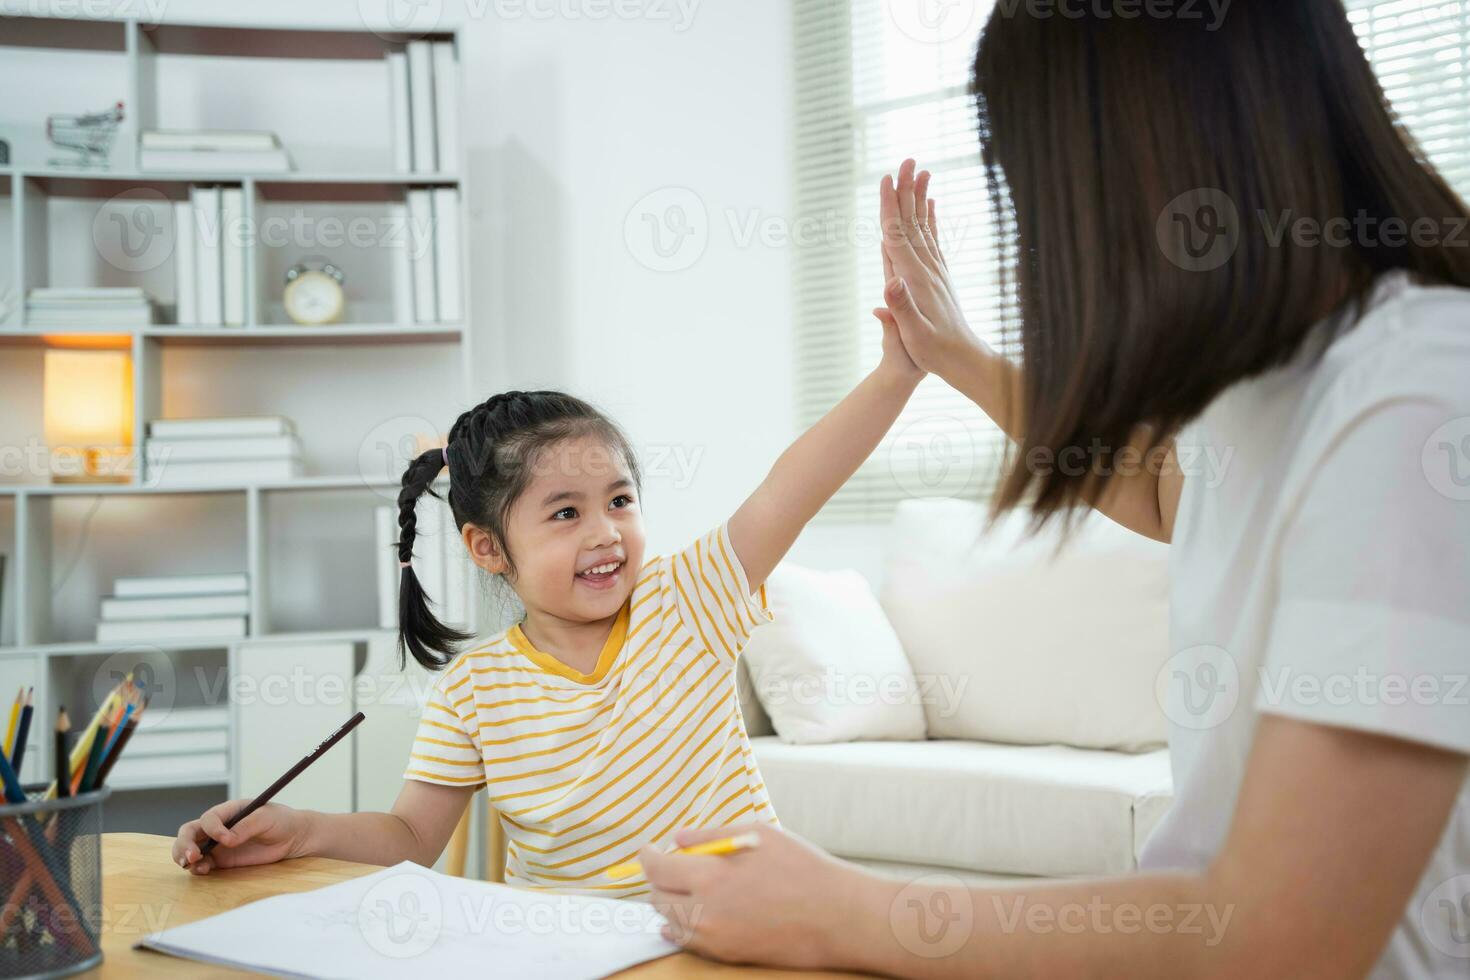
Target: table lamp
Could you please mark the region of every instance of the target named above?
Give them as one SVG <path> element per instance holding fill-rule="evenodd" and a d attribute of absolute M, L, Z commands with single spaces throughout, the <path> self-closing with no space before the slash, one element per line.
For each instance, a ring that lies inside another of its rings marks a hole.
<path fill-rule="evenodd" d="M 44 362 L 44 423 L 52 483 L 129 483 L 128 467 L 133 444 L 133 395 L 131 358 L 128 352 L 113 350 L 47 349 Z"/>

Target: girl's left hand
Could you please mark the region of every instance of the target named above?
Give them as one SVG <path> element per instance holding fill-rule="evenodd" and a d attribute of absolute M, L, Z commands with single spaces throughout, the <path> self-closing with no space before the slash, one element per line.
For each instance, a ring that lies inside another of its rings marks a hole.
<path fill-rule="evenodd" d="M 766 823 L 714 828 L 678 830 L 674 844 L 681 847 L 747 832 L 759 835 L 759 846 L 723 856 L 695 856 L 666 853 L 646 845 L 638 856 L 653 890 L 649 900 L 668 920 L 663 937 L 690 951 L 715 959 L 800 969 L 833 967 L 847 950 L 839 948 L 852 922 L 842 903 L 858 893 L 859 870 Z"/>
<path fill-rule="evenodd" d="M 882 347 L 882 355 L 879 367 L 904 380 L 917 381 L 926 376 L 927 372 L 918 366 L 905 348 L 897 322 L 891 318 L 885 318 L 875 310 L 874 315 L 879 321 L 883 328 Z"/>

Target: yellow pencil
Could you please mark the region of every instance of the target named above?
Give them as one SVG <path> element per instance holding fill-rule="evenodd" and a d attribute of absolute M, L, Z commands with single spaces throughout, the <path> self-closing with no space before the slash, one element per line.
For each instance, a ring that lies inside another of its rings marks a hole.
<path fill-rule="evenodd" d="M 25 692 L 23 684 L 18 692 L 10 714 L 3 747 L 5 753 L 8 758 L 11 754 L 16 735 L 21 707 Z"/>
<path fill-rule="evenodd" d="M 723 855 L 758 846 L 759 838 L 755 832 L 749 832 L 677 849 L 671 852 L 683 855 Z M 606 871 L 607 875 L 614 880 L 620 880 L 637 874 L 642 870 L 640 862 L 635 861 L 612 866 Z"/>

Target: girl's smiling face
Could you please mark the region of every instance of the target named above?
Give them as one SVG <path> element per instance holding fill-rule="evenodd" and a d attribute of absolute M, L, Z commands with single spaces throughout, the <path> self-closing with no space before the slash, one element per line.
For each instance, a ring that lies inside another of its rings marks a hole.
<path fill-rule="evenodd" d="M 595 436 L 585 436 L 561 441 L 545 449 L 534 462 L 530 481 L 512 506 L 506 521 L 506 543 L 516 566 L 512 574 L 499 558 L 487 571 L 503 571 L 527 609 L 534 609 L 569 622 L 590 622 L 615 616 L 630 595 L 644 558 L 645 536 L 637 489 L 623 455 Z"/>

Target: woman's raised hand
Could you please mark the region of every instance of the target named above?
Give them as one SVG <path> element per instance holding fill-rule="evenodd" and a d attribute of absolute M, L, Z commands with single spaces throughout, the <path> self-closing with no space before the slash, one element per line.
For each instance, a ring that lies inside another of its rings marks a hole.
<path fill-rule="evenodd" d="M 896 328 L 910 357 L 923 370 L 942 375 L 949 355 L 966 346 L 990 353 L 967 326 L 939 242 L 935 202 L 928 195 L 930 175 L 926 170 L 916 174 L 916 161 L 907 158 L 900 167 L 897 182 L 885 174 L 880 185 L 881 250 L 885 278 L 884 299 L 886 306 L 872 311 L 879 320 Z"/>

